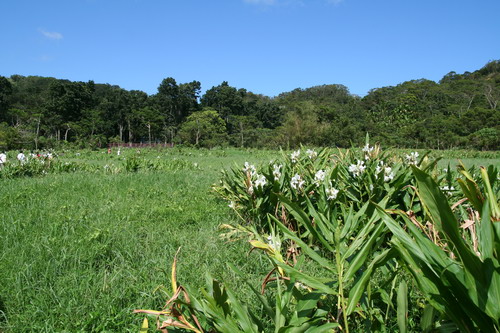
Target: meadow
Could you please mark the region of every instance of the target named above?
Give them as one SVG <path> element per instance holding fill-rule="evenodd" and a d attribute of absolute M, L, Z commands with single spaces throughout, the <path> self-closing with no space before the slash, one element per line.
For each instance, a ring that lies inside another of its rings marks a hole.
<path fill-rule="evenodd" d="M 172 262 L 178 249 L 177 280 L 195 291 L 204 286 L 207 273 L 233 290 L 240 300 L 259 313 L 258 297 L 244 284 L 239 273 L 228 268 L 228 263 L 236 266 L 250 283 L 258 287 L 270 269 L 268 258 L 262 253 L 248 252 L 251 248 L 245 238 L 233 241 L 221 238 L 221 225 L 240 225 L 242 219 L 213 188 L 223 177 L 220 170 L 241 170 L 245 162 L 255 165 L 268 165 L 270 161 L 290 154 L 277 151 L 227 149 L 203 150 L 175 148 L 171 149 L 122 149 L 121 155 L 99 151 L 62 151 L 50 162 L 51 166 L 18 168 L 13 161 L 14 153 L 8 154 L 12 165 L 0 170 L 0 301 L 0 331 L 8 332 L 138 331 L 144 316 L 132 313 L 133 309 L 161 309 L 167 298 L 160 285 L 170 290 Z M 432 151 L 430 157 L 442 156 L 437 168 L 455 168 L 460 157 L 467 168 L 477 165 L 500 165 L 500 152 Z M 320 272 L 324 269 L 312 260 L 307 270 Z M 317 241 L 310 239 L 306 243 L 312 246 Z M 251 211 L 243 219 L 250 221 Z M 403 156 L 411 151 L 397 151 Z"/>

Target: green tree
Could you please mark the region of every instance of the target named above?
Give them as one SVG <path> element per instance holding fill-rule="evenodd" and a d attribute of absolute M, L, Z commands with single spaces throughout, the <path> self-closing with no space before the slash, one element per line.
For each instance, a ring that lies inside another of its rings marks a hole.
<path fill-rule="evenodd" d="M 189 143 L 201 147 L 213 147 L 213 146 L 225 144 L 227 137 L 226 125 L 223 119 L 219 115 L 217 111 L 212 109 L 202 109 L 204 110 L 192 113 L 182 125 L 179 132 L 179 136 L 182 142 Z"/>
<path fill-rule="evenodd" d="M 242 90 L 238 91 L 236 88 L 229 86 L 228 82 L 224 81 L 219 86 L 215 86 L 205 92 L 201 99 L 202 106 L 212 108 L 218 111 L 219 115 L 227 122 L 230 115 L 242 115 L 244 110 L 243 103 L 243 97 L 246 91 Z"/>
<path fill-rule="evenodd" d="M 0 121 L 5 121 L 6 119 L 8 107 L 10 103 L 10 98 L 12 94 L 13 90 L 12 85 L 6 77 L 0 76 Z"/>

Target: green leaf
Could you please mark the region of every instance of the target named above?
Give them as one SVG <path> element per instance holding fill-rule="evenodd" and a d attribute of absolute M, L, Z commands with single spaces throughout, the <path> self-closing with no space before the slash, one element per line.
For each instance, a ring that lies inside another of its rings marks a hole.
<path fill-rule="evenodd" d="M 375 268 L 390 258 L 389 253 L 390 255 L 391 249 L 387 249 L 377 256 L 372 261 L 360 278 L 351 288 L 349 294 L 348 303 L 346 311 L 349 316 L 356 308 L 359 301 L 362 295 L 366 291 L 366 287 L 370 281 L 370 279 Z"/>
<path fill-rule="evenodd" d="M 400 333 L 406 333 L 408 330 L 408 290 L 406 282 L 402 280 L 399 285 L 397 295 L 397 321 Z"/>
<path fill-rule="evenodd" d="M 419 195 L 423 204 L 432 220 L 439 230 L 445 233 L 448 239 L 452 242 L 463 262 L 466 269 L 473 275 L 476 280 L 483 281 L 480 260 L 476 256 L 465 244 L 459 232 L 458 223 L 450 207 L 446 198 L 432 178 L 427 174 L 412 165 L 413 172 L 417 181 L 419 191 Z"/>
<path fill-rule="evenodd" d="M 490 219 L 490 208 L 489 206 L 490 202 L 486 201 L 482 211 L 481 217 L 481 221 L 478 227 L 479 248 L 483 262 L 487 258 L 493 259 L 494 243 L 494 237 L 493 224 Z"/>
<path fill-rule="evenodd" d="M 333 284 L 333 281 L 327 280 L 327 283 L 324 279 L 320 279 L 304 273 L 297 270 L 296 269 L 285 264 L 277 261 L 274 262 L 292 277 L 308 286 L 316 289 L 324 293 L 331 295 L 336 295 L 339 293 L 334 289 L 327 284 Z"/>
<path fill-rule="evenodd" d="M 286 197 L 282 195 L 278 195 L 279 199 L 285 205 L 292 215 L 296 218 L 298 222 L 302 224 L 311 235 L 325 246 L 325 248 L 332 252 L 335 250 L 332 247 L 325 239 L 316 229 L 312 224 L 309 216 L 296 204 L 291 201 Z"/>
<path fill-rule="evenodd" d="M 269 317 L 273 319 L 275 314 L 271 307 L 270 306 L 266 298 L 250 283 L 246 275 L 234 265 L 232 263 L 228 263 L 229 267 L 248 285 L 260 301 L 264 308 L 264 309 Z"/>
<path fill-rule="evenodd" d="M 327 323 L 317 327 L 313 327 L 307 330 L 305 333 L 315 333 L 332 332 L 333 329 L 341 327 L 340 326 L 340 324 L 336 323 Z"/>
<path fill-rule="evenodd" d="M 432 331 L 434 324 L 434 322 L 435 310 L 433 306 L 429 304 L 428 304 L 424 307 L 423 314 L 421 319 L 420 326 L 421 328 L 423 333 L 428 333 Z"/>
<path fill-rule="evenodd" d="M 357 254 L 351 262 L 349 267 L 347 271 L 344 276 L 345 282 L 348 282 L 365 262 L 370 254 L 372 253 L 372 249 L 373 245 L 382 232 L 385 228 L 384 223 L 379 223 L 374 232 L 361 248 Z"/>
<path fill-rule="evenodd" d="M 284 234 L 287 238 L 293 240 L 300 247 L 303 252 L 314 260 L 319 264 L 330 271 L 336 273 L 336 269 L 334 265 L 311 248 L 303 241 L 293 232 L 291 231 L 279 221 L 275 217 L 271 217 L 276 223 L 278 227 Z"/>

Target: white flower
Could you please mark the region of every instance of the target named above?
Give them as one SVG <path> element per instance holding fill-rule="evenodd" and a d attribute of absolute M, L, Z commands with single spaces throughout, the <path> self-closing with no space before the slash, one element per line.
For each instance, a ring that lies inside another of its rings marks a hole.
<path fill-rule="evenodd" d="M 362 150 L 363 152 L 368 153 L 372 152 L 374 149 L 374 147 L 373 147 L 368 144 L 366 144 Z"/>
<path fill-rule="evenodd" d="M 295 288 L 300 289 L 308 290 L 308 287 L 300 282 L 295 282 L 294 284 Z"/>
<path fill-rule="evenodd" d="M 455 190 L 456 189 L 452 186 L 443 186 L 439 188 L 444 192 L 445 192 L 446 195 L 450 196 L 454 193 L 451 192 Z"/>
<path fill-rule="evenodd" d="M 256 170 L 255 166 L 250 164 L 247 162 L 245 162 L 243 170 L 243 171 L 248 174 L 249 172 L 251 177 L 252 176 L 255 175 L 256 171 Z"/>
<path fill-rule="evenodd" d="M 317 157 L 317 152 L 313 151 L 315 150 L 308 149 L 306 152 L 307 156 L 308 154 L 309 159 L 313 159 Z"/>
<path fill-rule="evenodd" d="M 378 178 L 378 176 L 382 170 L 383 168 L 384 163 L 383 161 L 379 161 L 379 163 L 376 168 L 375 173 L 375 177 Z"/>
<path fill-rule="evenodd" d="M 258 188 L 258 187 L 262 187 L 261 188 L 266 185 L 267 181 L 264 175 L 257 175 L 257 179 L 254 183 L 254 186 Z"/>
<path fill-rule="evenodd" d="M 416 165 L 418 163 L 418 159 L 419 153 L 417 152 L 411 152 L 408 156 L 408 153 L 405 157 L 408 163 L 409 164 Z"/>
<path fill-rule="evenodd" d="M 292 163 L 296 163 L 298 160 L 300 156 L 300 150 L 299 150 L 292 152 L 291 157 L 291 159 Z"/>
<path fill-rule="evenodd" d="M 324 180 L 326 175 L 325 171 L 321 170 L 320 170 L 316 172 L 314 181 L 317 187 L 319 187 Z"/>
<path fill-rule="evenodd" d="M 230 207 L 232 209 L 236 209 L 236 205 L 234 201 L 231 201 L 229 205 L 227 206 Z"/>
<path fill-rule="evenodd" d="M 295 174 L 294 177 L 292 177 L 290 184 L 293 189 L 302 189 L 305 183 L 305 182 L 301 177 L 299 174 Z"/>
<path fill-rule="evenodd" d="M 394 179 L 394 173 L 392 171 L 391 167 L 385 167 L 384 170 L 384 181 L 387 182 L 388 182 Z"/>
<path fill-rule="evenodd" d="M 281 176 L 281 170 L 282 166 L 281 164 L 279 165 L 274 164 L 273 167 L 274 168 L 273 171 L 273 175 L 275 180 L 278 180 Z"/>
<path fill-rule="evenodd" d="M 372 184 L 369 185 L 369 190 L 372 191 L 373 191 L 374 187 L 374 185 Z"/>
<path fill-rule="evenodd" d="M 331 200 L 336 199 L 337 196 L 339 192 L 340 191 L 331 186 L 331 182 L 330 184 L 330 187 L 326 188 L 325 193 L 326 191 L 327 196 L 327 200 Z"/>
<path fill-rule="evenodd" d="M 267 242 L 269 246 L 275 250 L 279 250 L 281 243 L 278 241 L 273 240 L 273 238 L 270 234 L 267 238 Z"/>
<path fill-rule="evenodd" d="M 350 165 L 348 169 L 350 173 L 352 173 L 353 176 L 356 177 L 360 176 L 364 171 L 366 168 L 365 164 L 364 166 L 364 161 L 358 160 L 356 165 L 352 164 Z"/>

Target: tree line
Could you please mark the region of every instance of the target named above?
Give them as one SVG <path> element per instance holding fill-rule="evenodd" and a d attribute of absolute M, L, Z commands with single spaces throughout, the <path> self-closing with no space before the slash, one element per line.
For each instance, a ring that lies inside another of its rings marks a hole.
<path fill-rule="evenodd" d="M 364 98 L 351 94 L 346 86 L 336 84 L 317 86 L 283 93 L 275 97 L 269 97 L 231 86 L 226 81 L 209 89 L 202 95 L 200 82 L 177 83 L 173 77 L 165 78 L 158 87 L 156 94 L 150 95 L 138 90 L 125 90 L 116 85 L 76 82 L 48 77 L 13 75 L 8 78 L 0 76 L 0 149 L 38 149 L 63 146 L 102 147 L 109 143 L 123 142 L 174 143 L 207 147 L 222 146 L 288 148 L 306 145 L 347 147 L 362 144 L 367 132 L 373 140 L 385 146 L 408 148 L 432 148 L 436 149 L 467 148 L 494 150 L 500 149 L 500 59 L 489 62 L 479 70 L 460 74 L 453 72 L 446 74 L 439 82 L 423 79 L 407 81 L 398 85 L 372 89 Z"/>

